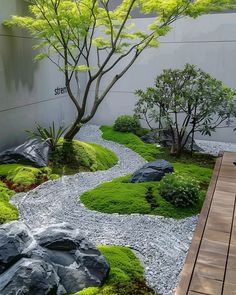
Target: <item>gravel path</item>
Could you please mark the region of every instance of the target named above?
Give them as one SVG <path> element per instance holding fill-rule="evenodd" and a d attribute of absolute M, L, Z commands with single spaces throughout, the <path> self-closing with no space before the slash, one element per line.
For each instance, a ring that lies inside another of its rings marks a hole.
<path fill-rule="evenodd" d="M 145 162 L 139 155 L 121 145 L 111 142 L 103 140 L 98 126 L 89 125 L 82 128 L 79 137 L 81 140 L 100 144 L 114 151 L 119 156 L 119 161 L 117 165 L 107 171 L 89 172 L 80 173 L 73 176 L 65 176 L 56 181 L 50 181 L 27 193 L 16 194 L 11 201 L 20 209 L 21 220 L 25 221 L 31 228 L 35 228 L 54 223 L 68 222 L 81 230 L 90 240 L 96 244 L 111 244 L 129 246 L 134 250 L 143 263 L 145 270 L 145 274 L 148 284 L 160 294 L 171 294 L 177 282 L 179 274 L 182 268 L 197 221 L 197 217 L 193 217 L 178 221 L 160 217 L 135 214 L 130 215 L 106 214 L 88 210 L 79 201 L 79 196 L 86 191 L 91 189 L 104 182 L 108 182 L 117 177 L 131 173 L 144 164 Z"/>
<path fill-rule="evenodd" d="M 236 152 L 236 144 L 234 143 L 229 143 L 213 141 L 197 140 L 195 140 L 197 145 L 201 147 L 204 151 L 206 153 L 211 154 L 216 156 L 222 151 L 229 151 Z"/>

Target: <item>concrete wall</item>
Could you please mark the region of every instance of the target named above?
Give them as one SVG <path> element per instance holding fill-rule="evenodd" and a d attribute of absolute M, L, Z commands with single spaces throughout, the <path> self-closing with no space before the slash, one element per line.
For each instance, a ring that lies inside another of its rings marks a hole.
<path fill-rule="evenodd" d="M 195 64 L 213 75 L 217 78 L 223 80 L 226 85 L 236 88 L 236 32 L 235 28 L 236 22 L 236 14 L 232 13 L 225 14 L 215 14 L 203 16 L 195 20 L 189 19 L 182 19 L 175 24 L 172 32 L 161 41 L 160 49 L 148 49 L 139 60 L 115 86 L 102 104 L 92 122 L 98 124 L 112 124 L 117 116 L 126 113 L 131 115 L 136 98 L 133 93 L 135 89 L 142 88 L 152 85 L 156 75 L 166 68 L 181 67 L 187 62 Z M 33 63 L 32 60 L 35 54 L 31 48 L 35 41 L 25 33 L 19 30 L 10 30 L 0 26 L 0 146 L 0 150 L 23 141 L 26 137 L 23 129 L 32 129 L 35 121 L 47 126 L 53 121 L 59 123 L 63 122 L 66 124 L 72 121 L 74 114 L 73 108 L 66 94 L 55 95 L 54 90 L 58 87 L 63 87 L 64 83 L 62 75 L 57 71 L 56 67 L 49 62 Z M 25 14 L 27 9 L 25 0 L 0 0 L 0 22 L 14 14 Z M 215 140 L 230 141 L 236 142 L 236 134 L 230 129 L 221 129 L 211 138 Z M 143 29 L 152 19 L 136 18 L 137 26 Z M 92 90 L 90 99 L 92 103 L 93 94 Z M 107 81 L 112 76 L 106 76 Z"/>
<path fill-rule="evenodd" d="M 136 99 L 133 93 L 136 89 L 144 89 L 148 86 L 152 85 L 156 76 L 165 68 L 182 68 L 186 62 L 196 65 L 221 80 L 228 86 L 236 88 L 236 13 L 217 14 L 205 15 L 195 20 L 191 19 L 182 19 L 176 22 L 172 31 L 165 37 L 161 41 L 161 46 L 157 49 L 149 49 L 145 51 L 139 60 L 114 87 L 103 103 L 100 107 L 98 112 L 92 122 L 99 124 L 112 124 L 118 115 L 125 114 L 132 114 L 133 109 Z M 210 139 L 215 140 L 236 142 L 236 133 L 232 131 L 232 128 L 224 128 L 217 131 Z M 144 19 L 139 19 L 136 19 L 136 25 L 142 29 L 153 19 L 148 18 Z M 107 81 L 112 77 L 107 76 Z"/>
<path fill-rule="evenodd" d="M 64 81 L 62 76 L 54 65 L 47 61 L 36 63 L 32 62 L 35 52 L 31 49 L 35 41 L 24 32 L 17 30 L 9 30 L 0 25 L 0 150 L 15 144 L 22 143 L 27 136 L 23 130 L 28 129 L 32 130 L 36 121 L 46 126 L 52 122 L 68 124 L 74 118 L 73 109 L 66 94 L 55 95 L 55 88 L 60 87 L 64 87 Z M 23 0 L 0 0 L 0 22 L 12 15 L 24 15 L 27 10 L 26 2 Z"/>

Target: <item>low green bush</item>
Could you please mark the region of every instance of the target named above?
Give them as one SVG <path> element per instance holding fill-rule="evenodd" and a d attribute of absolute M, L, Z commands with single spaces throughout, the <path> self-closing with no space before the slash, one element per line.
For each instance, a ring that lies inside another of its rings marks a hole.
<path fill-rule="evenodd" d="M 180 175 L 176 174 L 167 174 L 161 181 L 160 183 L 159 190 L 160 195 L 166 200 L 172 204 L 176 207 L 192 207 L 196 205 L 198 203 L 199 199 L 199 195 L 200 187 L 198 182 L 194 178 Z"/>
<path fill-rule="evenodd" d="M 130 132 L 134 133 L 139 129 L 141 128 L 140 123 L 138 119 L 132 116 L 126 115 L 121 115 L 123 116 L 118 117 L 115 122 L 113 126 L 113 128 L 115 131 L 126 132 Z"/>
<path fill-rule="evenodd" d="M 78 295 L 132 295 L 136 294 L 143 295 L 153 295 L 156 293 L 148 287 L 145 282 L 144 275 L 144 271 L 138 259 L 130 249 L 126 247 L 118 246 L 99 246 L 98 248 L 102 254 L 106 257 L 110 265 L 110 271 L 109 275 L 107 279 L 102 287 L 95 287 L 87 288 L 75 294 Z"/>

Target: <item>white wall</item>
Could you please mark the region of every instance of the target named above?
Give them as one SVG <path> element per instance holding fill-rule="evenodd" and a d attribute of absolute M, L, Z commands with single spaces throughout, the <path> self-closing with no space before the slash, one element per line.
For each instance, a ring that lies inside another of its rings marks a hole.
<path fill-rule="evenodd" d="M 176 22 L 172 31 L 165 37 L 161 40 L 161 44 L 159 48 L 146 50 L 135 65 L 129 71 L 114 87 L 106 99 L 101 105 L 98 112 L 92 122 L 99 124 L 112 124 L 118 115 L 125 114 L 132 114 L 133 109 L 136 99 L 133 93 L 135 89 L 144 89 L 148 86 L 153 85 L 155 77 L 165 68 L 182 68 L 186 62 L 196 65 L 221 80 L 229 87 L 236 88 L 236 13 L 217 14 L 205 15 L 195 20 L 191 19 L 182 19 Z M 236 142 L 236 133 L 232 131 L 232 127 L 225 129 L 219 129 L 210 139 L 215 140 Z M 145 19 L 136 19 L 136 25 L 142 29 L 153 19 L 147 18 Z"/>
<path fill-rule="evenodd" d="M 23 142 L 27 136 L 23 130 L 28 129 L 32 130 L 36 121 L 43 125 L 47 126 L 53 121 L 67 124 L 73 120 L 74 115 L 72 106 L 66 94 L 56 95 L 54 91 L 55 88 L 64 86 L 64 81 L 62 76 L 54 65 L 47 61 L 36 63 L 32 62 L 35 53 L 32 49 L 34 42 L 26 33 L 20 30 L 9 30 L 0 25 L 0 150 L 13 145 Z M 23 0 L 0 0 L 0 22 L 15 14 L 24 15 L 27 10 L 26 2 Z"/>
<path fill-rule="evenodd" d="M 116 117 L 124 113 L 131 114 L 136 99 L 133 93 L 135 89 L 144 88 L 153 84 L 156 75 L 166 68 L 182 67 L 187 62 L 195 64 L 219 79 L 223 80 L 226 85 L 236 88 L 236 14 L 228 13 L 226 14 L 215 14 L 203 16 L 195 20 L 189 19 L 180 20 L 176 23 L 172 32 L 163 39 L 158 49 L 148 49 L 139 60 L 115 86 L 102 104 L 92 122 L 98 124 L 112 124 Z M 50 62 L 33 63 L 32 60 L 35 54 L 32 49 L 34 42 L 26 33 L 19 30 L 9 30 L 0 25 L 0 150 L 23 141 L 26 137 L 23 129 L 32 129 L 35 121 L 47 126 L 53 121 L 59 123 L 64 122 L 66 124 L 74 119 L 74 110 L 67 96 L 63 95 L 55 96 L 54 89 L 64 85 L 63 77 Z M 0 0 L 0 22 L 14 14 L 24 15 L 27 8 L 25 0 Z M 230 129 L 221 129 L 211 138 L 215 140 L 232 141 L 236 142 L 236 134 Z M 148 18 L 144 19 L 139 18 L 135 21 L 142 30 L 148 23 L 152 21 Z M 92 91 L 90 101 L 92 101 Z M 107 79 L 112 78 L 108 75 Z"/>

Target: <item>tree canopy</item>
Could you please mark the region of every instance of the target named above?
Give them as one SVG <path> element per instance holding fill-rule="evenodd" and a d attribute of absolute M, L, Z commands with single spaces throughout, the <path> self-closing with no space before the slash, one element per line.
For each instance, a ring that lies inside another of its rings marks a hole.
<path fill-rule="evenodd" d="M 37 40 L 37 44 L 34 48 L 40 50 L 36 55 L 35 60 L 49 59 L 64 73 L 66 86 L 70 97 L 77 111 L 77 117 L 74 123 L 68 131 L 65 137 L 70 140 L 74 137 L 82 124 L 88 122 L 95 114 L 99 106 L 115 83 L 124 75 L 146 48 L 159 46 L 159 38 L 166 35 L 170 31 L 172 23 L 183 16 L 196 17 L 203 13 L 234 6 L 233 1 L 227 0 L 124 0 L 113 9 L 109 6 L 115 0 L 29 0 L 30 16 L 13 16 L 11 20 L 4 22 L 9 26 L 17 26 L 28 30 Z M 136 8 L 143 14 L 152 14 L 156 16 L 150 19 L 150 24 L 143 30 L 136 28 L 135 23 L 132 19 L 132 13 Z M 80 85 L 81 75 L 85 74 L 87 78 L 85 87 L 82 92 Z M 88 98 L 94 100 L 91 109 L 86 111 Z M 77 90 L 72 86 L 76 80 Z M 105 85 L 101 88 L 101 84 L 105 79 Z M 113 76 L 107 74 L 113 71 Z M 91 92 L 92 86 L 95 91 Z"/>

